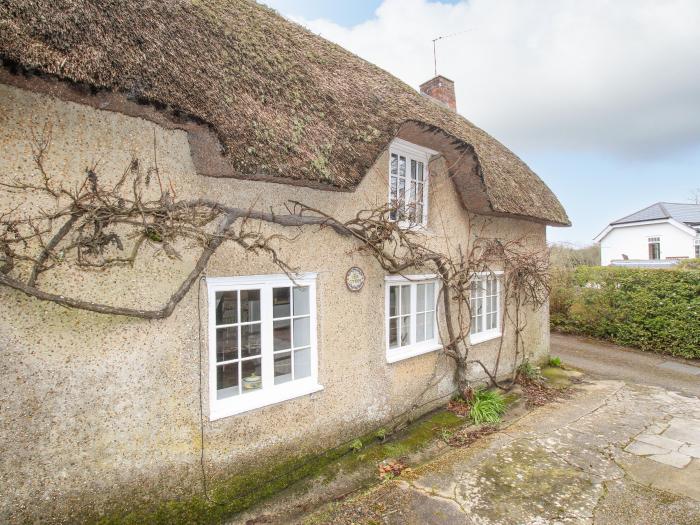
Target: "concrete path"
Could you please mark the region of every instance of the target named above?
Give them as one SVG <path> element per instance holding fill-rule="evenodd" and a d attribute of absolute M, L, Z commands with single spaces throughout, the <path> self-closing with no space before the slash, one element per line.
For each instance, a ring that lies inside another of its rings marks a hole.
<path fill-rule="evenodd" d="M 345 502 L 339 503 L 306 519 L 305 523 L 416 525 L 447 524 L 509 525 L 580 524 L 609 525 L 671 524 L 700 525 L 700 460 L 697 455 L 700 438 L 700 399 L 674 393 L 662 388 L 607 380 L 597 380 L 578 385 L 572 397 L 539 408 L 495 433 L 465 448 L 453 449 L 436 460 Z"/>
<path fill-rule="evenodd" d="M 700 397 L 700 362 L 692 362 L 619 346 L 586 338 L 557 334 L 551 334 L 551 354 L 562 358 L 563 362 L 579 369 L 594 378 L 617 379 L 638 383 L 658 386 Z"/>

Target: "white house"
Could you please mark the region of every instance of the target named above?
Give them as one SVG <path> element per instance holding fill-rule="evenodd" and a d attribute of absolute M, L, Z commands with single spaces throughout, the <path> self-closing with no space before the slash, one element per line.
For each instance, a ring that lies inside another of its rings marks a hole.
<path fill-rule="evenodd" d="M 611 223 L 593 240 L 601 246 L 601 265 L 653 267 L 661 267 L 675 264 L 679 259 L 692 258 L 700 258 L 700 204 L 692 204 L 659 202 Z"/>

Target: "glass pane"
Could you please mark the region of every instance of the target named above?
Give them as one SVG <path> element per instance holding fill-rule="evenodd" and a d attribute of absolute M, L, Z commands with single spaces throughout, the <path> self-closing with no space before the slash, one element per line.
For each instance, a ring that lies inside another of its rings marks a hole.
<path fill-rule="evenodd" d="M 435 338 L 435 315 L 432 311 L 426 313 L 426 340 L 431 340 Z"/>
<path fill-rule="evenodd" d="M 417 284 L 417 298 L 416 311 L 418 312 L 425 311 L 425 296 L 426 284 Z"/>
<path fill-rule="evenodd" d="M 241 310 L 241 322 L 260 321 L 260 290 L 243 290 L 240 292 Z"/>
<path fill-rule="evenodd" d="M 304 349 L 294 351 L 294 379 L 299 379 L 311 376 L 311 352 L 309 347 Z"/>
<path fill-rule="evenodd" d="M 406 177 L 406 158 L 400 155 L 399 160 L 399 177 Z"/>
<path fill-rule="evenodd" d="M 273 288 L 273 318 L 289 317 L 291 315 L 290 294 L 290 287 L 285 287 L 283 288 Z"/>
<path fill-rule="evenodd" d="M 416 315 L 416 342 L 421 342 L 426 339 L 425 334 L 425 314 L 421 313 Z"/>
<path fill-rule="evenodd" d="M 410 302 L 410 285 L 402 285 L 401 288 L 401 315 L 405 315 L 411 313 Z"/>
<path fill-rule="evenodd" d="M 424 188 L 423 184 L 419 183 L 418 182 L 417 189 L 417 202 L 419 203 L 423 203 L 424 197 Z"/>
<path fill-rule="evenodd" d="M 396 154 L 392 154 L 391 157 L 390 170 L 392 175 L 396 175 L 397 173 L 398 155 Z"/>
<path fill-rule="evenodd" d="M 292 380 L 292 362 L 291 351 L 274 355 L 274 384 L 281 384 Z"/>
<path fill-rule="evenodd" d="M 291 348 L 291 320 L 273 321 L 273 347 L 274 351 L 287 349 Z"/>
<path fill-rule="evenodd" d="M 401 332 L 401 346 L 405 346 L 410 344 L 410 316 L 406 316 L 401 318 L 402 319 Z"/>
<path fill-rule="evenodd" d="M 245 325 L 241 327 L 241 351 L 242 357 L 248 357 L 261 354 L 261 325 L 259 324 Z"/>
<path fill-rule="evenodd" d="M 261 365 L 261 359 L 255 359 L 251 360 L 241 362 L 242 370 L 242 379 L 243 393 L 257 390 L 262 388 Z"/>
<path fill-rule="evenodd" d="M 216 325 L 233 324 L 237 323 L 237 303 L 238 291 L 227 291 L 225 292 L 216 292 Z"/>
<path fill-rule="evenodd" d="M 217 399 L 223 399 L 239 394 L 238 363 L 232 363 L 223 365 L 217 366 Z"/>
<path fill-rule="evenodd" d="M 424 166 L 423 162 L 418 162 L 417 173 L 418 176 L 417 177 L 419 181 L 423 181 L 424 171 Z"/>
<path fill-rule="evenodd" d="M 310 344 L 310 318 L 308 317 L 298 319 L 294 319 L 293 333 L 293 337 L 294 347 L 297 348 L 302 346 L 306 346 Z"/>
<path fill-rule="evenodd" d="M 399 287 L 395 286 L 390 286 L 389 291 L 389 316 L 392 317 L 398 315 L 398 309 L 397 311 L 398 303 L 398 297 Z"/>
<path fill-rule="evenodd" d="M 397 194 L 397 178 L 393 176 L 391 177 L 390 188 L 390 197 L 392 202 L 396 200 Z"/>
<path fill-rule="evenodd" d="M 293 302 L 294 306 L 293 308 L 295 316 L 300 315 L 307 315 L 310 313 L 309 298 L 309 287 L 295 287 L 293 290 Z"/>
<path fill-rule="evenodd" d="M 426 310 L 434 310 L 436 305 L 435 304 L 435 283 L 426 284 L 426 294 L 425 292 L 426 301 L 425 306 Z"/>
<path fill-rule="evenodd" d="M 229 327 L 227 328 L 219 328 L 216 332 L 217 339 L 216 346 L 216 358 L 217 362 L 230 360 L 238 358 L 238 327 Z"/>
<path fill-rule="evenodd" d="M 411 178 L 412 180 L 416 180 L 416 175 L 417 177 L 416 170 L 416 162 L 415 160 L 411 160 Z"/>
<path fill-rule="evenodd" d="M 390 348 L 394 348 L 398 346 L 398 325 L 399 319 L 395 318 L 390 320 L 389 325 L 389 337 L 390 335 L 389 344 Z"/>
<path fill-rule="evenodd" d="M 405 179 L 399 179 L 398 193 L 398 197 L 399 201 L 403 201 L 405 198 Z"/>
<path fill-rule="evenodd" d="M 415 206 L 415 218 L 416 222 L 421 223 L 423 222 L 423 207 L 420 203 Z"/>

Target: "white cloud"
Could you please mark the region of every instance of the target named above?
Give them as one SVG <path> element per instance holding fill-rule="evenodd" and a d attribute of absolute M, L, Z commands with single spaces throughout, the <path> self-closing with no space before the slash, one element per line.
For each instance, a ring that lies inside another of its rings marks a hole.
<path fill-rule="evenodd" d="M 469 30 L 438 42 L 438 72 L 455 80 L 459 112 L 513 147 L 535 149 L 606 150 L 626 155 L 655 154 L 700 142 L 700 0 L 470 0 L 453 5 L 417 0 L 385 0 L 372 19 L 348 29 L 325 20 L 296 20 L 415 86 L 433 76 L 432 37 Z"/>

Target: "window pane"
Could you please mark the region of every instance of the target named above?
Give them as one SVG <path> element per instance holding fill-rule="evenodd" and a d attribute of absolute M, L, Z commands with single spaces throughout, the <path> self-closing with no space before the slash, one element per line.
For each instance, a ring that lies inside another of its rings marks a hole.
<path fill-rule="evenodd" d="M 398 156 L 397 154 L 392 154 L 391 157 L 390 171 L 392 175 L 396 175 L 397 174 Z"/>
<path fill-rule="evenodd" d="M 417 293 L 416 312 L 420 312 L 425 310 L 425 298 L 426 284 L 417 284 Z"/>
<path fill-rule="evenodd" d="M 390 320 L 389 325 L 389 332 L 390 330 L 389 338 L 390 348 L 394 348 L 399 346 L 398 343 L 398 327 L 399 319 L 395 318 Z"/>
<path fill-rule="evenodd" d="M 261 358 L 241 362 L 242 370 L 242 379 L 243 393 L 257 390 L 262 388 L 261 365 Z"/>
<path fill-rule="evenodd" d="M 399 286 L 390 286 L 389 291 L 389 316 L 392 317 L 398 315 L 398 300 Z"/>
<path fill-rule="evenodd" d="M 310 313 L 309 300 L 309 287 L 295 287 L 293 290 L 293 305 L 294 315 L 306 315 Z"/>
<path fill-rule="evenodd" d="M 237 303 L 238 291 L 227 291 L 225 292 L 216 292 L 216 325 L 233 324 L 237 323 Z"/>
<path fill-rule="evenodd" d="M 415 206 L 415 218 L 416 222 L 421 223 L 423 222 L 423 207 L 420 203 Z"/>
<path fill-rule="evenodd" d="M 426 313 L 426 340 L 431 340 L 435 338 L 435 332 L 434 328 L 435 322 L 435 315 L 432 311 Z"/>
<path fill-rule="evenodd" d="M 243 290 L 240 292 L 241 310 L 241 322 L 260 321 L 260 290 Z"/>
<path fill-rule="evenodd" d="M 400 156 L 399 159 L 399 177 L 401 177 L 405 178 L 406 176 L 406 159 L 404 156 Z"/>
<path fill-rule="evenodd" d="M 299 379 L 311 376 L 311 355 L 310 348 L 306 348 L 304 349 L 294 351 L 294 379 Z"/>
<path fill-rule="evenodd" d="M 238 358 L 238 327 L 230 327 L 226 328 L 220 328 L 216 330 L 216 358 L 217 362 L 230 360 Z"/>
<path fill-rule="evenodd" d="M 397 198 L 397 178 L 393 175 L 390 180 L 390 203 L 393 205 Z"/>
<path fill-rule="evenodd" d="M 401 346 L 405 346 L 410 344 L 410 316 L 406 316 L 401 318 L 402 321 L 401 326 Z"/>
<path fill-rule="evenodd" d="M 425 295 L 426 299 L 426 303 L 425 306 L 426 310 L 435 310 L 435 283 L 427 283 L 426 286 L 426 291 Z"/>
<path fill-rule="evenodd" d="M 258 322 L 257 324 L 245 325 L 241 327 L 241 351 L 242 357 L 248 357 L 261 354 L 261 326 Z"/>
<path fill-rule="evenodd" d="M 284 320 L 282 321 L 273 321 L 273 347 L 275 351 L 287 349 L 291 348 L 291 320 Z"/>
<path fill-rule="evenodd" d="M 399 179 L 398 193 L 398 197 L 399 201 L 403 202 L 405 199 L 405 179 Z"/>
<path fill-rule="evenodd" d="M 223 365 L 217 366 L 217 391 L 216 395 L 217 399 L 223 399 L 239 394 L 238 384 L 239 386 L 238 373 L 238 363 L 232 363 Z"/>
<path fill-rule="evenodd" d="M 289 317 L 291 315 L 290 304 L 290 287 L 285 287 L 283 288 L 273 288 L 273 318 Z"/>
<path fill-rule="evenodd" d="M 411 160 L 411 178 L 412 180 L 416 180 L 417 174 L 417 164 L 415 160 Z"/>
<path fill-rule="evenodd" d="M 291 352 L 283 352 L 285 353 L 275 354 L 274 359 L 274 384 L 281 384 L 292 380 L 292 361 Z"/>
<path fill-rule="evenodd" d="M 310 318 L 308 317 L 298 319 L 294 319 L 293 323 L 293 337 L 294 347 L 297 348 L 303 346 L 308 346 L 310 343 Z"/>
<path fill-rule="evenodd" d="M 401 315 L 411 314 L 410 299 L 410 285 L 402 285 L 401 288 Z"/>
<path fill-rule="evenodd" d="M 417 178 L 419 181 L 423 181 L 424 171 L 424 166 L 423 162 L 418 162 L 417 165 Z"/>
<path fill-rule="evenodd" d="M 421 342 L 426 339 L 425 328 L 425 314 L 421 313 L 416 315 L 416 342 Z"/>

